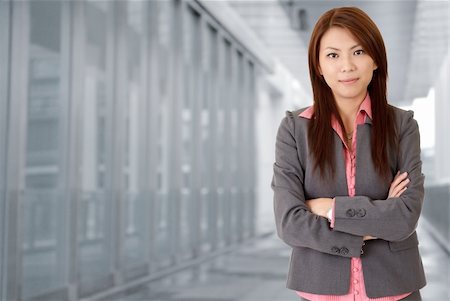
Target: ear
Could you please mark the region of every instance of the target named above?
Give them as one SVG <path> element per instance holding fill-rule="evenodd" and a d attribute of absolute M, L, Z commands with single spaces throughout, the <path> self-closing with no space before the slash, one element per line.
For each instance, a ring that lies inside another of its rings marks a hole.
<path fill-rule="evenodd" d="M 318 68 L 320 75 L 324 76 L 323 75 L 323 73 L 319 64 Z"/>
<path fill-rule="evenodd" d="M 378 68 L 379 67 L 375 64 L 374 63 L 373 71 L 377 70 Z"/>

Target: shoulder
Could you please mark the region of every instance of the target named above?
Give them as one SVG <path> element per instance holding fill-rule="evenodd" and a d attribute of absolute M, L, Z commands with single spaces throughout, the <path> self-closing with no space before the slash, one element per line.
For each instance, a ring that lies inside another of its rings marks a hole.
<path fill-rule="evenodd" d="M 411 110 L 405 110 L 395 106 L 391 105 L 390 106 L 396 119 L 400 121 L 410 119 L 412 119 L 414 115 L 414 112 Z"/>
<path fill-rule="evenodd" d="M 291 111 L 286 111 L 285 114 L 283 121 L 289 123 L 295 128 L 296 126 L 303 125 L 309 120 L 310 120 L 313 114 L 312 106 L 308 107 L 306 107 Z"/>
<path fill-rule="evenodd" d="M 303 108 L 291 111 L 285 111 L 285 115 L 281 122 L 279 129 L 279 133 L 290 133 L 290 135 L 295 136 L 302 135 L 307 133 L 307 126 L 309 119 L 301 116 L 303 113 L 307 113 L 307 111 L 310 107 Z"/>
<path fill-rule="evenodd" d="M 394 115 L 395 122 L 397 127 L 400 132 L 398 133 L 401 135 L 406 131 L 413 131 L 418 130 L 418 126 L 417 122 L 414 118 L 414 111 L 410 110 L 405 110 L 391 105 L 392 110 Z"/>
<path fill-rule="evenodd" d="M 305 114 L 312 114 L 313 111 L 312 110 L 313 107 L 311 106 L 307 106 L 309 107 L 306 107 L 291 111 L 286 111 L 286 117 L 292 118 L 297 117 L 302 117 L 300 116 L 306 117 Z"/>

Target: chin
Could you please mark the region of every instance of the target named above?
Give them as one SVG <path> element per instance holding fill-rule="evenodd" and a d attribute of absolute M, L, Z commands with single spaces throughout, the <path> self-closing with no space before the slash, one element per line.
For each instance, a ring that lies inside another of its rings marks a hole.
<path fill-rule="evenodd" d="M 344 99 L 349 99 L 360 98 L 362 94 L 364 97 L 366 93 L 366 91 L 363 92 L 357 93 L 340 93 L 334 94 L 337 96 Z"/>
<path fill-rule="evenodd" d="M 341 97 L 346 98 L 353 98 L 358 97 L 361 95 L 365 95 L 367 92 L 367 88 L 365 89 L 349 89 L 342 91 L 342 89 L 336 93 L 335 94 Z"/>

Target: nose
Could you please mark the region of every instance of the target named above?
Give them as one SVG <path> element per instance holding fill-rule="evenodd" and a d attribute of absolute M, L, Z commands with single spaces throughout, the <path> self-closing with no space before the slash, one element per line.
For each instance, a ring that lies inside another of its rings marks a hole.
<path fill-rule="evenodd" d="M 356 68 L 351 56 L 344 56 L 342 59 L 341 72 L 348 72 L 356 70 L 354 69 Z"/>

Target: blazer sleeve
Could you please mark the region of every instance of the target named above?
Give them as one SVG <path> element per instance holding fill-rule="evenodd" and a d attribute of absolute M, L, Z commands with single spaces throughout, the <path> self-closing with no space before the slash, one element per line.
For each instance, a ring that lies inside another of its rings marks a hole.
<path fill-rule="evenodd" d="M 303 247 L 310 248 L 325 253 L 346 257 L 359 257 L 363 243 L 363 237 L 330 229 L 328 220 L 312 213 L 305 203 L 305 198 L 303 184 L 303 170 L 300 163 L 295 139 L 292 112 L 287 112 L 280 125 L 277 134 L 275 155 L 274 172 L 271 186 L 274 192 L 274 209 L 277 234 L 284 242 L 292 247 Z"/>
<path fill-rule="evenodd" d="M 400 130 L 398 169 L 402 172 L 408 172 L 408 177 L 410 181 L 405 192 L 400 197 L 390 198 L 383 200 L 375 200 L 365 196 L 348 197 L 342 196 L 335 197 L 335 218 L 334 229 L 340 231 L 356 235 L 369 235 L 389 241 L 400 241 L 407 238 L 415 231 L 421 211 L 424 197 L 424 176 L 422 173 L 422 164 L 420 156 L 420 136 L 417 122 L 414 120 L 412 111 L 408 111 L 407 116 L 401 125 Z"/>

